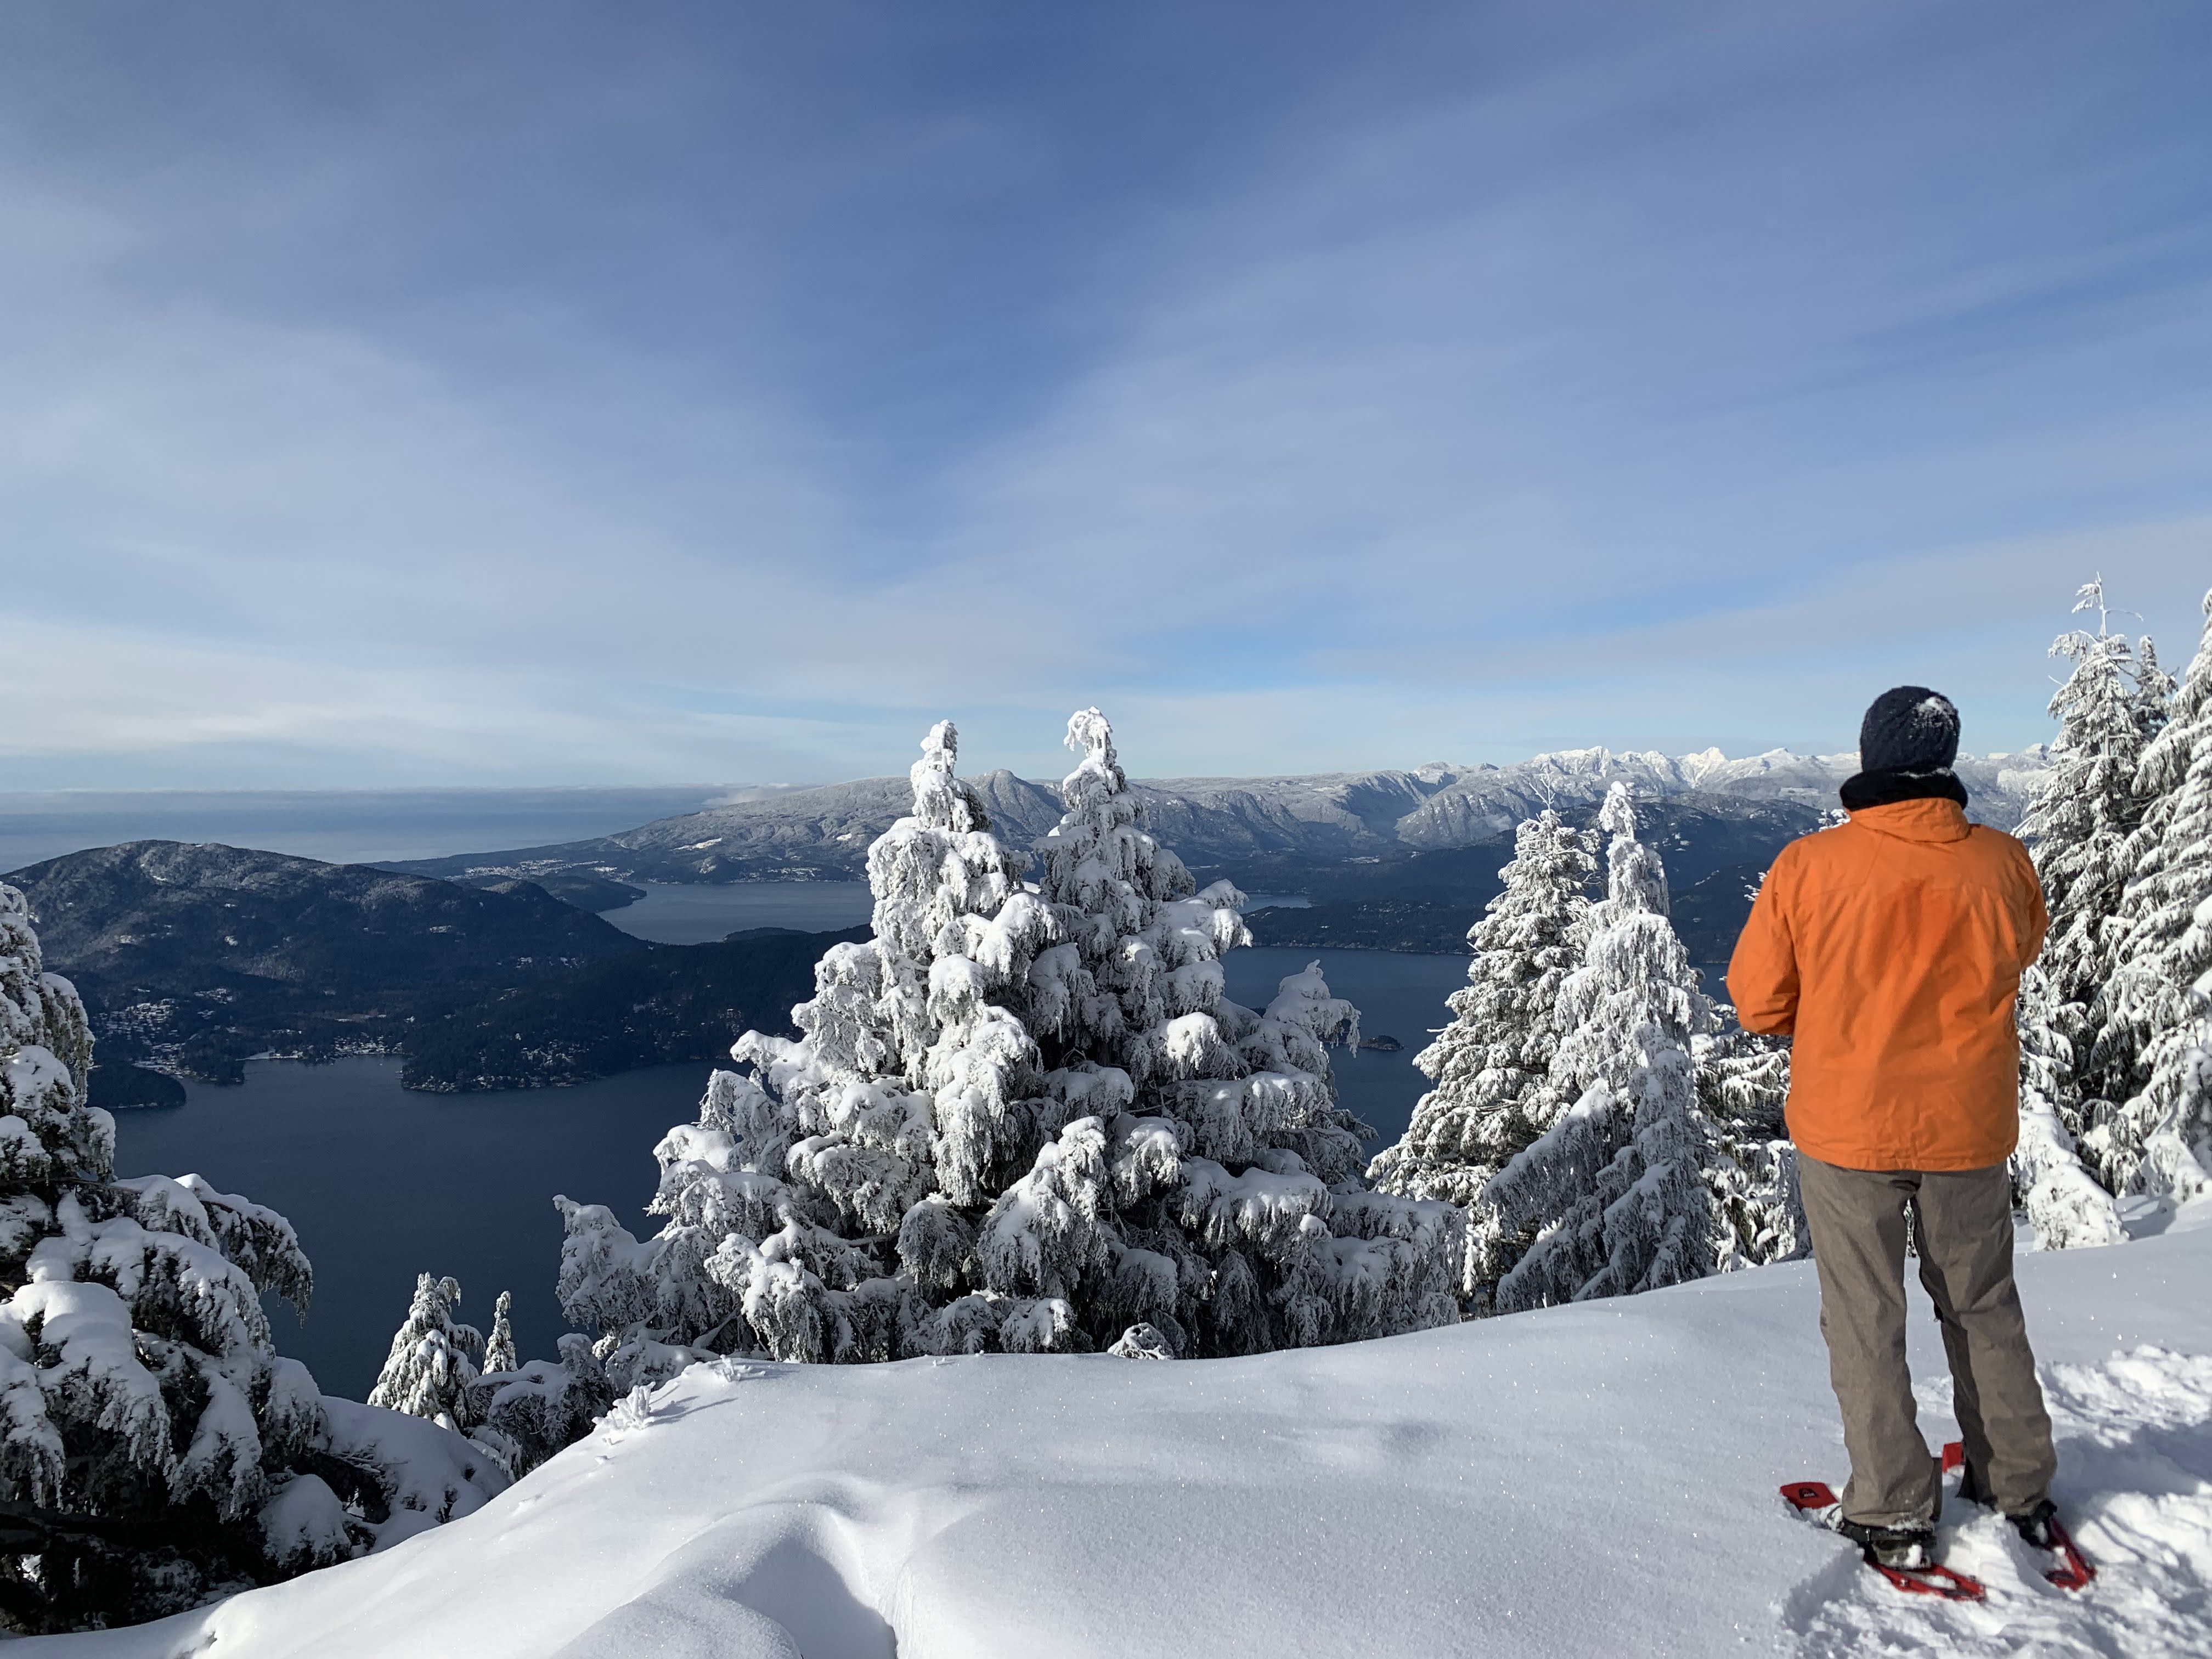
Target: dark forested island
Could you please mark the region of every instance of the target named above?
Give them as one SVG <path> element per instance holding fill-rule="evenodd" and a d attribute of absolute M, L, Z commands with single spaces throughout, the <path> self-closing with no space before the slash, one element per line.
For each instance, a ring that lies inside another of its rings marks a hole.
<path fill-rule="evenodd" d="M 748 1028 L 793 1035 L 790 1009 L 813 994 L 813 966 L 831 943 L 869 937 L 864 927 L 828 935 L 770 928 L 744 931 L 720 942 L 653 949 L 603 962 L 561 977 L 497 994 L 416 1030 L 407 1042 L 403 1082 L 410 1088 L 443 1092 L 563 1085 L 653 1064 L 724 1059 L 734 1038 Z"/>
<path fill-rule="evenodd" d="M 775 933 L 694 947 L 652 946 L 527 880 L 471 884 L 211 844 L 141 842 L 66 855 L 10 874 L 36 916 L 49 965 L 76 982 L 99 1040 L 93 1098 L 108 1108 L 177 1103 L 183 1092 L 172 1073 L 214 1083 L 242 1082 L 244 1060 L 258 1054 L 320 1060 L 347 1052 L 404 1053 L 410 1085 L 450 1090 L 573 1081 L 636 1066 L 720 1052 L 746 1023 L 787 1030 L 789 1007 L 811 991 L 811 965 L 826 942 L 813 936 Z"/>
<path fill-rule="evenodd" d="M 461 885 L 505 892 L 526 880 L 567 904 L 591 914 L 601 914 L 626 907 L 647 896 L 645 889 L 586 871 L 558 869 L 521 878 L 501 873 L 466 872 L 442 878 Z M 373 867 L 396 871 L 398 866 L 386 864 Z"/>

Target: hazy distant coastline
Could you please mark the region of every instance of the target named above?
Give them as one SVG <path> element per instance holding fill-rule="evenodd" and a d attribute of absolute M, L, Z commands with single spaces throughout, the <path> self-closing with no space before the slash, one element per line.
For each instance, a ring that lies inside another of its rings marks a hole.
<path fill-rule="evenodd" d="M 641 823 L 700 810 L 727 792 L 717 785 L 671 785 L 653 787 L 204 791 L 191 790 L 0 792 L 0 871 L 12 870 L 87 848 L 145 840 L 222 843 L 340 863 L 366 863 L 434 857 L 471 847 L 531 845 L 615 833 Z"/>

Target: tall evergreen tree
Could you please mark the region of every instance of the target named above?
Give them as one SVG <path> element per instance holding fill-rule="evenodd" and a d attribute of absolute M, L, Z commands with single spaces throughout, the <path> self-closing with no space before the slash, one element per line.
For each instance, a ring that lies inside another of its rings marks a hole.
<path fill-rule="evenodd" d="M 513 1335 L 510 1317 L 512 1300 L 511 1292 L 501 1290 L 495 1301 L 493 1328 L 486 1340 L 482 1368 L 483 1375 L 490 1375 L 514 1370 L 519 1362 Z"/>
<path fill-rule="evenodd" d="M 601 1208 L 568 1204 L 561 1293 L 571 1318 L 597 1328 L 617 1387 L 708 1352 L 765 1352 L 784 1359 L 871 1360 L 917 1352 L 1096 1348 L 1146 1322 L 1179 1354 L 1230 1352 L 1386 1333 L 1449 1318 L 1460 1221 L 1456 1210 L 1364 1192 L 1356 1179 L 1363 1127 L 1336 1105 L 1325 1043 L 1357 1023 L 1315 970 L 1286 979 L 1264 1013 L 1222 995 L 1221 952 L 1249 940 L 1228 883 L 1199 892 L 1182 862 L 1145 831 L 1102 715 L 1085 709 L 1071 720 L 1069 741 L 1085 758 L 1062 786 L 1067 813 L 1041 844 L 1038 882 L 991 832 L 979 798 L 954 775 L 956 738 L 949 722 L 933 731 L 914 773 L 916 807 L 870 848 L 874 938 L 835 947 L 817 968 L 817 997 L 794 1012 L 797 1042 L 748 1032 L 732 1049 L 744 1073 L 715 1074 L 696 1122 L 673 1129 L 660 1146 L 662 1233 L 641 1245 Z"/>
<path fill-rule="evenodd" d="M 2180 682 L 2160 664 L 2154 641 L 2148 634 L 2136 640 L 2136 695 L 2131 702 L 2146 754 L 2172 720 Z M 2156 789 L 2144 780 L 2139 765 L 2136 795 L 2146 801 L 2155 799 Z"/>
<path fill-rule="evenodd" d="M 1534 1235 L 1512 1224 L 1483 1194 L 1491 1178 L 1551 1125 L 1565 1105 L 1549 1078 L 1560 1034 L 1555 1021 L 1561 986 L 1583 959 L 1591 906 L 1586 891 L 1597 867 L 1592 836 L 1548 809 L 1516 830 L 1514 859 L 1499 872 L 1503 885 L 1467 936 L 1474 951 L 1465 986 L 1447 1000 L 1454 1019 L 1413 1062 L 1437 1085 L 1418 1101 L 1405 1137 L 1376 1157 L 1367 1173 L 1378 1189 L 1414 1199 L 1445 1200 L 1465 1208 L 1470 1218 L 1460 1289 L 1478 1312 L 1487 1311 L 1490 1289 L 1511 1267 Z"/>
<path fill-rule="evenodd" d="M 2159 668 L 2149 641 L 2139 651 L 2112 629 L 2100 578 L 2080 588 L 2074 610 L 2097 611 L 2097 631 L 2070 630 L 2054 641 L 2051 654 L 2071 659 L 2075 666 L 2048 706 L 2061 727 L 2053 748 L 2054 762 L 2019 830 L 2030 844 L 2051 918 L 2042 958 L 2065 1030 L 2080 1031 L 2113 976 L 2122 951 L 2117 921 L 2136 849 L 2130 845 L 2149 802 L 2138 778 L 2145 752 L 2166 722 L 2165 692 L 2172 682 Z M 2077 1080 L 2084 1103 L 2115 1098 L 2122 1087 L 2129 1058 L 2111 1044 L 2078 1054 Z"/>
<path fill-rule="evenodd" d="M 1358 1011 L 1330 994 L 1316 964 L 1282 981 L 1264 1012 L 1244 1008 L 1223 995 L 1222 953 L 1249 940 L 1226 882 L 1199 892 L 1182 861 L 1146 831 L 1103 717 L 1093 708 L 1072 717 L 1066 742 L 1085 758 L 1061 786 L 1067 812 L 1039 845 L 1039 887 L 1060 942 L 1039 956 L 1029 976 L 1028 1023 L 1041 1045 L 1051 1139 L 994 1205 L 977 1232 L 978 1276 L 987 1294 L 1065 1297 L 1088 1340 L 1103 1346 L 1129 1324 L 1150 1322 L 1179 1354 L 1237 1353 L 1389 1334 L 1451 1321 L 1461 1218 L 1454 1207 L 1365 1192 L 1358 1180 L 1368 1129 L 1337 1104 L 1326 1042 L 1358 1043 Z"/>
<path fill-rule="evenodd" d="M 115 1177 L 113 1119 L 86 1101 L 92 1042 L 76 991 L 46 971 L 22 894 L 0 884 L 0 1619 L 19 1632 L 140 1620 L 369 1548 L 402 1479 L 374 1440 L 390 1419 L 352 1406 L 342 1455 L 327 1406 L 303 1365 L 275 1354 L 261 1297 L 274 1293 L 305 1308 L 312 1271 L 284 1218 L 193 1177 Z M 475 1506 L 484 1486 L 447 1489 L 446 1508 Z"/>
<path fill-rule="evenodd" d="M 2212 1165 L 2212 1106 L 2194 1085 L 2212 1013 L 2212 917 L 2202 914 L 2212 893 L 2212 593 L 2207 593 L 2205 633 L 2170 703 L 2170 720 L 2145 748 L 2137 772 L 2137 793 L 2148 803 L 2125 851 L 2130 874 L 2116 920 L 2118 968 L 2092 1010 L 2092 1060 L 2106 1089 L 2081 1142 L 2104 1184 L 2115 1193 L 2138 1189 L 2178 1198 L 2202 1190 Z"/>
<path fill-rule="evenodd" d="M 943 1271 L 952 1273 L 966 1258 L 958 1218 L 1024 1165 L 1020 1142 L 1038 1068 L 1034 1041 L 1008 1006 L 1050 927 L 1048 912 L 1022 884 L 1024 861 L 993 836 L 981 797 L 957 775 L 957 731 L 945 721 L 930 730 L 911 775 L 915 808 L 869 848 L 873 937 L 833 947 L 816 967 L 816 996 L 793 1011 L 797 1042 L 748 1031 L 733 1052 L 746 1072 L 714 1073 L 695 1123 L 676 1127 L 655 1150 L 664 1174 L 651 1209 L 668 1224 L 641 1245 L 603 1207 L 557 1200 L 567 1225 L 559 1293 L 571 1321 L 604 1333 L 599 1348 L 615 1389 L 673 1372 L 697 1354 L 754 1349 L 808 1360 L 897 1358 L 909 1345 L 913 1297 L 896 1280 L 894 1246 L 917 1204 L 935 1194 L 945 1215 L 916 1217 L 917 1231 L 941 1219 Z M 1037 1328 L 1026 1316 L 1015 1323 L 1016 1343 Z"/>
<path fill-rule="evenodd" d="M 1563 983 L 1557 1019 L 1565 1031 L 1552 1064 L 1552 1082 L 1575 1103 L 1491 1181 L 1486 1195 L 1510 1224 L 1534 1230 L 1536 1239 L 1496 1287 L 1492 1304 L 1499 1312 L 1652 1288 L 1714 1273 L 1728 1256 L 1729 1231 L 1707 1181 L 1714 1155 L 1713 1130 L 1699 1106 L 1690 1044 L 1712 1021 L 1711 1007 L 1671 925 L 1664 868 L 1656 853 L 1639 841 L 1627 786 L 1614 784 L 1599 820 L 1609 833 L 1607 897 L 1593 908 L 1585 963 Z"/>

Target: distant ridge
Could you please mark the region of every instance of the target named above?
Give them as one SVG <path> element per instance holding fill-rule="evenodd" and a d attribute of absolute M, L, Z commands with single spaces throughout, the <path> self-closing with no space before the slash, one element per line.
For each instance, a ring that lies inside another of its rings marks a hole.
<path fill-rule="evenodd" d="M 532 881 L 453 882 L 220 845 L 143 841 L 68 854 L 12 873 L 39 921 L 49 966 L 77 983 L 99 1039 L 94 1098 L 115 1107 L 184 1103 L 184 1090 L 161 1071 L 213 1083 L 242 1083 L 248 1058 L 330 1059 L 342 1053 L 405 1053 L 404 1085 L 443 1092 L 568 1083 L 656 1062 L 713 1060 L 747 1026 L 784 1031 L 792 1006 L 809 994 L 823 937 L 773 929 L 693 946 L 651 945 L 583 908 L 601 896 L 587 890 L 562 899 Z"/>
<path fill-rule="evenodd" d="M 1182 778 L 1139 781 L 1152 829 L 1198 869 L 1217 869 L 1259 854 L 1328 862 L 1462 848 L 1494 840 L 1548 805 L 1570 809 L 1597 801 L 1614 780 L 1628 780 L 1644 796 L 1832 806 L 1838 786 L 1857 769 L 1855 754 L 1803 757 L 1783 750 L 1735 759 L 1715 749 L 1682 757 L 1594 748 L 1545 754 L 1508 766 L 1431 764 L 1413 769 L 1255 778 Z M 869 779 L 737 799 L 607 836 L 568 843 L 392 863 L 382 867 L 444 878 L 538 878 L 564 872 L 674 883 L 851 879 L 863 874 L 866 846 L 909 806 L 909 784 L 903 777 Z M 2032 784 L 2051 764 L 2046 746 L 2015 753 L 1960 758 L 1957 768 L 1979 820 L 2008 829 L 2021 819 Z M 970 778 L 1002 833 L 1024 842 L 1047 833 L 1062 811 L 1055 787 L 1000 769 Z"/>

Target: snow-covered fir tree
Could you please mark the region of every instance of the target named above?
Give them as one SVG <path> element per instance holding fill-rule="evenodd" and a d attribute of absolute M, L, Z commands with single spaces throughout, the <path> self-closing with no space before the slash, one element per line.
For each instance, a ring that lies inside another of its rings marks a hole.
<path fill-rule="evenodd" d="M 1467 1210 L 1469 1220 L 1461 1288 L 1478 1313 L 1486 1311 L 1489 1290 L 1511 1267 L 1534 1235 L 1509 1224 L 1483 1193 L 1491 1178 L 1552 1124 L 1564 1105 L 1549 1077 L 1560 1033 L 1555 1020 L 1561 985 L 1581 963 L 1589 929 L 1589 886 L 1597 867 L 1593 837 L 1548 809 L 1516 830 L 1514 858 L 1499 872 L 1503 885 L 1467 936 L 1474 951 L 1466 985 L 1447 1000 L 1453 1019 L 1413 1062 L 1437 1085 L 1418 1101 L 1405 1136 L 1375 1158 L 1368 1173 L 1377 1189 L 1415 1199 L 1447 1200 Z"/>
<path fill-rule="evenodd" d="M 514 1370 L 519 1362 L 512 1330 L 510 1315 L 512 1301 L 511 1291 L 501 1291 L 495 1300 L 493 1327 L 486 1340 L 481 1371 L 487 1375 Z"/>
<path fill-rule="evenodd" d="M 2195 1085 L 2212 1015 L 2212 919 L 2204 908 L 2212 896 L 2212 593 L 2207 593 L 2205 634 L 2170 702 L 2170 720 L 2145 748 L 2136 775 L 2137 793 L 2148 804 L 2123 855 L 2130 873 L 2114 926 L 2118 965 L 2091 1012 L 2092 1058 L 2106 1096 L 2090 1109 L 2082 1146 L 2107 1188 L 2182 1199 L 2204 1188 L 2212 1164 L 2212 1104 Z"/>
<path fill-rule="evenodd" d="M 655 1237 L 640 1244 L 602 1207 L 558 1200 L 567 1228 L 559 1294 L 572 1322 L 599 1330 L 614 1387 L 668 1374 L 699 1354 L 756 1349 L 805 1359 L 896 1358 L 906 1350 L 914 1297 L 896 1279 L 896 1242 L 912 1210 L 942 1185 L 963 1193 L 971 1211 L 995 1171 L 1009 1180 L 1023 1163 L 1018 1144 L 1036 1068 L 1034 1042 L 1007 1006 L 1051 924 L 1042 904 L 1022 886 L 1023 860 L 993 836 L 981 798 L 957 776 L 957 732 L 946 721 L 930 730 L 912 773 L 915 808 L 869 848 L 873 938 L 833 947 L 817 966 L 815 998 L 793 1011 L 798 1042 L 746 1032 L 732 1052 L 747 1073 L 715 1073 L 693 1124 L 678 1126 L 655 1150 L 664 1173 L 652 1210 L 669 1219 Z M 1035 1324 L 1019 1318 L 1010 1336 L 1019 1344 Z M 956 1261 L 966 1243 L 947 1235 Z"/>
<path fill-rule="evenodd" d="M 2063 1009 L 2044 968 L 2032 965 L 2023 975 L 2015 1007 L 2020 1049 L 2020 1139 L 2011 1163 L 2016 1206 L 2027 1212 L 2039 1249 L 2101 1245 L 2120 1242 L 2125 1237 L 2113 1200 L 2083 1165 L 2069 1121 L 2079 1121 L 2078 1093 L 2073 1077 L 2073 1046 L 2063 1029 Z"/>
<path fill-rule="evenodd" d="M 1735 1024 L 1732 1008 L 1718 1003 L 1711 1010 L 1711 1029 L 1692 1037 L 1698 1102 L 1712 1140 L 1705 1177 L 1727 1228 L 1721 1236 L 1717 1266 L 1723 1270 L 1797 1259 L 1810 1254 L 1810 1237 L 1799 1191 L 1796 1151 L 1784 1121 L 1791 1054 L 1789 1039 L 1748 1033 Z"/>
<path fill-rule="evenodd" d="M 1237 1353 L 1389 1334 L 1453 1321 L 1462 1217 L 1453 1206 L 1367 1192 L 1358 1179 L 1367 1129 L 1338 1105 L 1326 1042 L 1358 1042 L 1357 1010 L 1331 994 L 1316 964 L 1285 980 L 1263 1012 L 1243 1008 L 1223 994 L 1222 953 L 1249 941 L 1229 883 L 1199 892 L 1182 862 L 1146 831 L 1104 718 L 1093 708 L 1072 716 L 1066 742 L 1085 758 L 1061 786 L 1067 812 L 1039 845 L 1039 895 L 1049 908 L 1054 938 L 1028 973 L 1025 1017 L 1044 1066 L 1042 1129 L 1052 1136 L 981 1220 L 970 1284 L 984 1296 L 1036 1296 L 1067 1301 L 1085 1340 L 1103 1346 L 1133 1323 L 1150 1322 L 1179 1355 Z M 905 1251 L 916 1276 L 930 1257 Z"/>
<path fill-rule="evenodd" d="M 1711 1006 L 1671 925 L 1664 869 L 1656 854 L 1639 841 L 1628 787 L 1617 782 L 1609 793 L 1599 822 L 1609 832 L 1607 898 L 1593 907 L 1585 961 L 1562 985 L 1557 1018 L 1565 1033 L 1552 1062 L 1552 1082 L 1575 1103 L 1491 1181 L 1486 1194 L 1510 1224 L 1534 1230 L 1536 1238 L 1492 1292 L 1498 1312 L 1649 1289 L 1713 1273 L 1729 1260 L 1734 1235 L 1708 1183 L 1715 1138 L 1698 1102 L 1691 1042 L 1712 1024 Z"/>
<path fill-rule="evenodd" d="M 1802 1207 L 1795 1146 L 1789 1137 L 1784 1113 L 1790 1085 L 1790 1038 L 1748 1033 L 1737 1024 L 1732 1006 L 1714 1002 L 1705 1030 L 1691 1042 L 1700 1105 L 1713 1134 L 1715 1155 L 1708 1167 L 1707 1181 L 1732 1233 L 1723 1239 L 1720 1265 L 1723 1270 L 1801 1258 L 1810 1254 L 1810 1231 Z M 1835 829 L 1849 820 L 1847 813 L 1832 808 L 1823 814 L 1821 830 Z M 1746 898 L 1754 904 L 1766 877 L 1764 871 L 1745 889 Z"/>
<path fill-rule="evenodd" d="M 2146 751 L 2171 722 L 2179 689 L 2179 680 L 2160 665 L 2154 639 L 2146 634 L 2136 641 L 2136 692 L 2132 706 Z M 2147 788 L 2139 769 L 2138 794 L 2148 798 L 2153 792 Z"/>
<path fill-rule="evenodd" d="M 2097 611 L 2097 630 L 2070 630 L 2054 641 L 2051 654 L 2070 659 L 2075 665 L 2050 702 L 2049 712 L 2060 724 L 2051 766 L 2021 826 L 2043 885 L 2051 920 L 2042 957 L 2064 1029 L 2081 1030 L 2114 975 L 2122 949 L 2117 921 L 2136 850 L 2130 845 L 2149 801 L 2138 780 L 2142 761 L 2166 720 L 2166 693 L 2172 682 L 2158 667 L 2150 641 L 2136 648 L 2125 635 L 2112 630 L 2103 585 L 2099 579 L 2081 588 L 2074 610 Z M 2130 1060 L 2116 1043 L 2077 1053 L 2076 1081 L 2084 1103 L 2114 1098 Z"/>
<path fill-rule="evenodd" d="M 459 1432 L 473 1425 L 466 1396 L 468 1386 L 480 1375 L 486 1341 L 477 1328 L 455 1322 L 452 1306 L 461 1297 L 460 1285 L 450 1276 L 434 1279 L 428 1273 L 418 1274 L 416 1290 L 407 1315 L 392 1339 L 387 1358 L 368 1400 L 371 1405 L 427 1419 Z"/>
<path fill-rule="evenodd" d="M 790 1360 L 870 1360 L 925 1352 L 1103 1348 L 1142 1322 L 1176 1355 L 1239 1352 L 1406 1330 L 1451 1319 L 1461 1220 L 1455 1208 L 1365 1192 L 1357 1180 L 1363 1128 L 1336 1104 L 1326 1042 L 1358 1027 L 1315 969 L 1287 979 L 1264 1012 L 1242 1008 L 1222 995 L 1221 953 L 1249 940 L 1228 884 L 1198 892 L 1185 866 L 1144 830 L 1103 716 L 1086 709 L 1070 720 L 1070 741 L 1085 757 L 1062 786 L 1067 813 L 1039 846 L 1038 877 L 992 833 L 979 798 L 955 775 L 956 735 L 949 722 L 932 730 L 913 774 L 915 807 L 869 849 L 874 937 L 834 947 L 817 968 L 817 995 L 794 1012 L 797 1041 L 746 1032 L 732 1051 L 744 1071 L 714 1075 L 696 1121 L 660 1143 L 662 1232 L 641 1244 L 600 1207 L 562 1202 L 568 1229 L 560 1293 L 572 1320 L 598 1329 L 614 1386 L 661 1374 L 704 1352 L 761 1352 Z"/>
<path fill-rule="evenodd" d="M 275 1354 L 260 1297 L 270 1292 L 306 1307 L 313 1274 L 284 1218 L 193 1177 L 115 1177 L 113 1120 L 85 1099 L 92 1044 L 79 997 L 68 981 L 46 971 L 21 893 L 0 884 L 0 1619 L 21 1631 L 142 1620 L 368 1549 L 409 1483 L 404 1449 L 378 1450 L 379 1433 L 408 1443 L 399 1419 L 323 1399 L 304 1366 Z M 497 1485 L 464 1484 L 441 1501 L 471 1507 Z"/>

